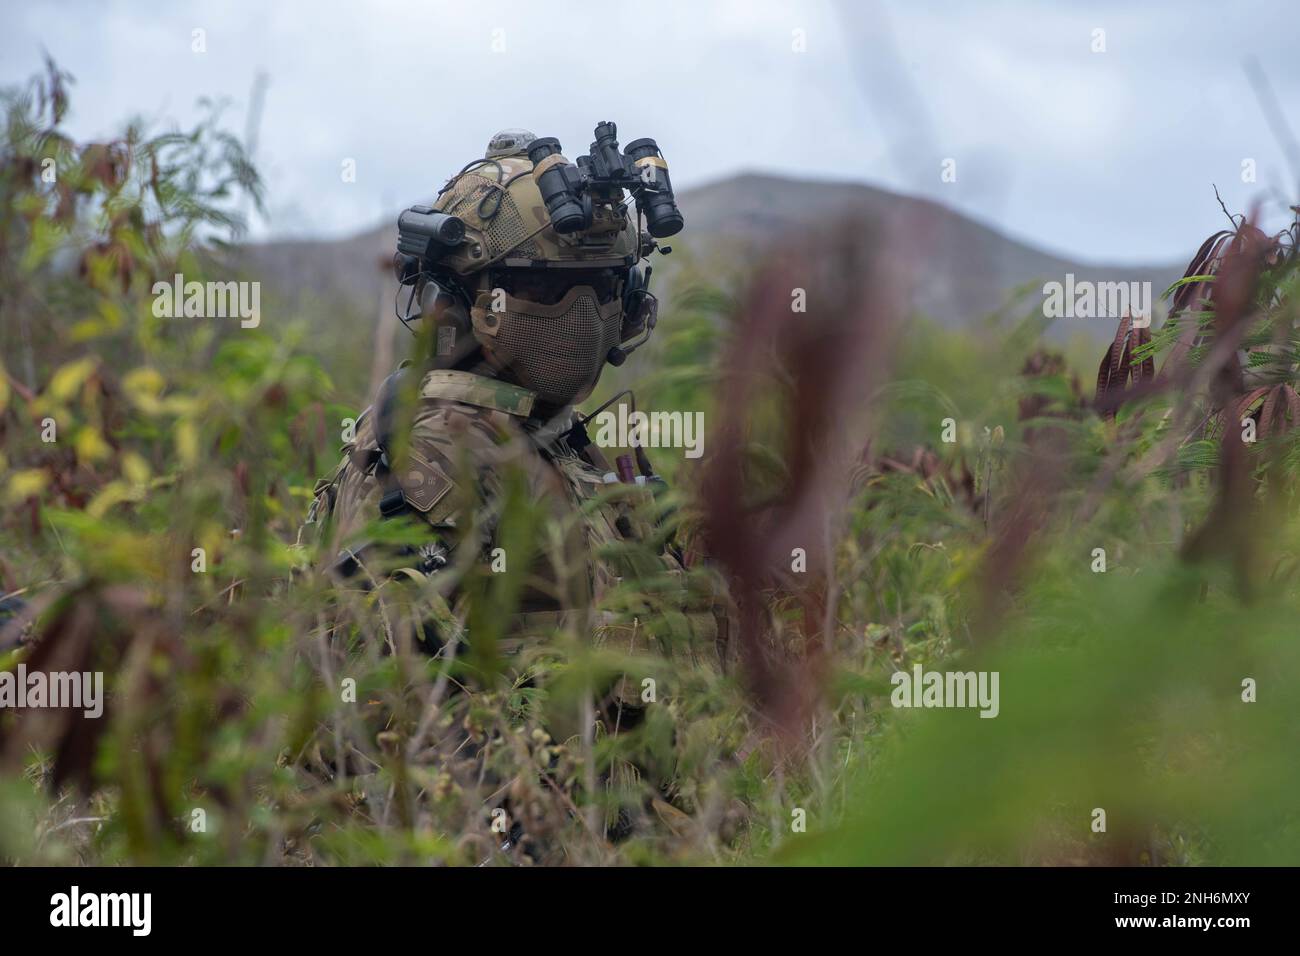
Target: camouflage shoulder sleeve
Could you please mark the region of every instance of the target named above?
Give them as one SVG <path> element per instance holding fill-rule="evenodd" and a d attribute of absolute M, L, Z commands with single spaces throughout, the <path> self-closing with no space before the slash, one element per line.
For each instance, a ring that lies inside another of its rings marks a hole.
<path fill-rule="evenodd" d="M 316 541 L 336 550 L 341 541 L 356 531 L 357 527 L 368 520 L 361 505 L 379 486 L 373 474 L 380 455 L 373 433 L 373 416 L 368 408 L 359 418 L 353 440 L 344 445 L 342 458 L 332 477 L 319 479 L 314 488 L 314 498 L 307 517 L 305 531 L 315 536 Z"/>
<path fill-rule="evenodd" d="M 457 548 L 468 525 L 460 517 L 494 496 L 501 466 L 512 457 L 533 458 L 519 453 L 528 442 L 519 423 L 531 410 L 532 394 L 520 388 L 479 376 L 456 372 L 431 372 L 421 381 L 419 394 L 407 423 L 383 441 L 380 434 L 383 416 L 368 408 L 358 422 L 354 441 L 345 446 L 343 460 L 332 478 L 319 481 L 307 525 L 318 525 L 314 530 L 328 555 L 342 557 L 370 546 L 365 529 L 378 519 L 408 514 L 430 525 L 432 544 L 448 552 Z"/>
<path fill-rule="evenodd" d="M 466 492 L 488 480 L 496 465 L 518 433 L 503 413 L 451 401 L 435 399 L 421 401 L 411 426 L 408 444 L 399 462 L 395 463 L 393 474 L 408 505 L 435 526 L 455 526 L 457 514 L 465 504 L 466 494 L 453 494 L 458 488 Z"/>
<path fill-rule="evenodd" d="M 456 489 L 490 494 L 494 477 L 500 466 L 513 455 L 518 457 L 526 442 L 520 423 L 531 413 L 535 397 L 531 392 L 512 384 L 457 370 L 432 370 L 419 382 L 418 401 L 405 445 L 394 467 L 394 476 L 408 505 L 435 525 L 454 524 L 455 514 L 464 504 L 467 495 L 451 493 Z"/>

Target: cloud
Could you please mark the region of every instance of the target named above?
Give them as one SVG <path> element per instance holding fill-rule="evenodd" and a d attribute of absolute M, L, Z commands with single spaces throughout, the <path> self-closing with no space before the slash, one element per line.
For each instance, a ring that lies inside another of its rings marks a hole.
<path fill-rule="evenodd" d="M 1258 56 L 1284 105 L 1300 102 L 1300 73 L 1285 29 L 1295 13 L 1287 2 L 1159 6 L 1103 1 L 1083 9 L 1027 1 L 971 4 L 663 0 L 658 3 L 559 8 L 536 3 L 256 2 L 143 5 L 124 2 L 10 6 L 0 36 L 0 83 L 16 83 L 38 69 L 42 46 L 75 75 L 72 128 L 78 136 L 105 136 L 130 115 L 189 122 L 200 96 L 230 99 L 229 122 L 242 130 L 250 88 L 259 69 L 270 75 L 257 158 L 268 180 L 271 215 L 256 232 L 346 236 L 432 193 L 501 127 L 520 126 L 560 138 L 571 155 L 584 152 L 597 120 L 616 120 L 625 141 L 644 134 L 658 138 L 682 188 L 750 169 L 821 178 L 857 180 L 929 196 L 1045 247 L 1100 261 L 1180 259 L 1223 221 L 1210 185 L 1216 182 L 1231 208 L 1243 209 L 1270 184 L 1293 181 L 1241 69 L 1245 56 Z M 1259 183 L 1240 182 L 1241 160 L 1257 160 Z M 956 158 L 958 182 L 940 181 L 941 161 Z M 193 29 L 206 30 L 207 53 L 191 52 Z M 1106 53 L 1091 52 L 1092 30 L 1106 30 Z M 356 182 L 342 181 L 343 160 L 355 160 Z M 795 29 L 804 31 L 806 53 L 791 49 Z"/>

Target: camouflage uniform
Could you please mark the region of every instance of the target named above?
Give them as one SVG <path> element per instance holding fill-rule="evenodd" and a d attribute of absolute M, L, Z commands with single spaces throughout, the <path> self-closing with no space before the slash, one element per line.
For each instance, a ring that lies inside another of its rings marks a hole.
<path fill-rule="evenodd" d="M 480 566 L 488 566 L 496 540 L 493 527 L 472 529 L 474 508 L 484 512 L 501 493 L 503 470 L 514 468 L 522 474 L 530 500 L 544 504 L 545 517 L 568 528 L 563 549 L 574 572 L 566 577 L 545 554 L 533 576 L 550 586 L 526 590 L 504 651 L 516 650 L 525 640 L 543 638 L 564 623 L 567 612 L 593 608 L 596 645 L 611 641 L 625 653 L 678 654 L 706 667 L 719 665 L 727 618 L 724 604 L 706 589 L 686 585 L 683 555 L 669 544 L 656 546 L 645 515 L 650 493 L 632 485 L 618 488 L 610 501 L 608 475 L 560 436 L 542 445 L 527 426 L 532 394 L 519 387 L 464 371 L 434 370 L 423 378 L 401 466 L 387 467 L 372 410 L 364 414 L 334 476 L 319 483 L 312 521 L 324 527 L 326 554 L 335 555 L 334 571 L 344 578 L 364 572 L 382 578 L 398 567 L 437 574 L 458 548 L 471 547 Z M 376 518 L 408 516 L 428 525 L 428 544 L 415 553 L 387 554 L 367 541 L 364 531 Z M 601 610 L 602 599 L 630 573 L 641 583 L 655 582 L 661 613 Z M 629 541 L 645 545 L 609 556 L 610 544 Z M 578 512 L 582 520 L 564 522 Z"/>
<path fill-rule="evenodd" d="M 683 557 L 644 516 L 655 480 L 642 485 L 618 482 L 597 448 L 573 436 L 571 404 L 589 395 L 609 351 L 645 330 L 624 315 L 630 265 L 640 256 L 644 240 L 628 217 L 598 206 L 591 229 L 574 239 L 549 230 L 546 208 L 530 175 L 531 163 L 500 133 L 486 159 L 462 171 L 441 193 L 435 208 L 465 218 L 467 238 L 442 264 L 461 278 L 469 310 L 425 309 L 424 319 L 453 335 L 437 335 L 439 357 L 415 384 L 411 369 L 388 380 L 378 400 L 361 418 L 335 475 L 318 483 L 309 523 L 318 527 L 336 575 L 376 584 L 394 572 L 413 577 L 445 573 L 450 563 L 487 565 L 498 536 L 491 509 L 500 502 L 506 472 L 516 469 L 531 500 L 543 504 L 546 517 L 564 530 L 559 553 L 544 554 L 529 580 L 545 582 L 525 591 L 502 652 L 545 637 L 578 612 L 597 646 L 607 643 L 624 653 L 669 654 L 717 668 L 725 654 L 727 613 L 723 599 L 685 573 Z M 413 520 L 428 531 L 425 544 L 396 556 L 366 540 L 366 529 L 382 518 Z M 607 607 L 603 600 L 628 574 L 655 591 L 655 608 Z M 437 630 L 461 629 L 454 592 L 425 611 Z M 583 266 L 583 271 L 552 269 L 540 273 L 554 302 L 536 302 L 516 294 L 538 275 L 537 265 Z M 622 703 L 632 703 L 637 688 L 619 686 L 613 696 Z M 492 285 L 516 275 L 527 277 L 504 294 Z M 489 279 L 488 267 L 497 264 L 508 270 Z M 505 309 L 494 308 L 493 298 L 504 298 Z M 395 395 L 407 388 L 405 404 Z"/>

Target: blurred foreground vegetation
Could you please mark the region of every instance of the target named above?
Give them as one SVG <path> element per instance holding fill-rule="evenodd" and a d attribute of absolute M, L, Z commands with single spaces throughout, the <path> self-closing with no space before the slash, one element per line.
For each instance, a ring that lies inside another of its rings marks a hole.
<path fill-rule="evenodd" d="M 809 310 L 806 366 L 778 361 L 744 419 L 742 505 L 759 509 L 795 499 L 819 475 L 841 497 L 819 507 L 809 572 L 775 567 L 760 589 L 774 638 L 765 663 L 723 674 L 675 665 L 660 672 L 663 701 L 630 733 L 594 735 L 587 696 L 595 677 L 642 665 L 572 632 L 528 652 L 523 682 L 479 659 L 469 671 L 404 650 L 337 640 L 340 609 L 298 536 L 315 480 L 336 465 L 340 422 L 365 402 L 332 382 L 365 380 L 364 348 L 311 358 L 312 316 L 265 311 L 261 325 L 155 317 L 151 287 L 160 278 L 214 278 L 212 252 L 239 234 L 232 207 L 261 198 L 257 175 L 219 121 L 160 135 L 134 125 L 113 143 L 75 144 L 61 132 L 67 80 L 54 70 L 6 96 L 0 192 L 0 597 L 26 601 L 36 618 L 9 629 L 0 664 L 104 670 L 110 699 L 103 720 L 0 712 L 0 860 L 19 863 L 306 864 L 528 862 L 489 829 L 504 794 L 548 848 L 546 863 L 1298 863 L 1297 593 L 1296 282 L 1294 234 L 1258 241 L 1238 222 L 1203 280 L 1180 284 L 1171 321 L 1151 337 L 1125 333 L 1097 400 L 1063 358 L 1038 349 L 1038 300 L 1011 294 L 1006 312 L 952 333 L 911 316 L 888 332 L 890 361 L 873 374 L 845 367 Z M 683 242 L 683 265 L 637 389 L 638 407 L 704 411 L 710 423 L 735 411 L 723 383 L 763 301 L 746 276 L 720 277 Z M 829 426 L 850 449 L 805 473 L 786 449 L 805 421 L 795 415 L 821 367 L 870 383 L 869 403 L 830 410 Z M 894 709 L 890 675 L 914 667 L 998 672 L 1001 711 Z M 710 439 L 699 467 L 659 451 L 655 463 L 673 478 L 684 521 L 711 526 Z M 535 503 L 511 498 L 509 520 L 544 541 L 550 534 Z M 388 615 L 381 588 L 344 609 L 357 621 Z M 477 594 L 488 628 L 519 581 Z M 782 709 L 756 674 L 798 699 Z M 356 680 L 356 703 L 340 699 L 341 676 Z M 1247 417 L 1258 440 L 1231 444 Z M 1158 379 L 1141 371 L 1146 358 L 1166 362 Z M 601 399 L 627 384 L 608 373 Z M 636 824 L 615 838 L 610 820 Z"/>

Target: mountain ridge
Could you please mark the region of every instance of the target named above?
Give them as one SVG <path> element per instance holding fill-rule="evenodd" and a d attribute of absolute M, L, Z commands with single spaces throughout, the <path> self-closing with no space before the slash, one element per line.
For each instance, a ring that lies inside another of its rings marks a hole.
<path fill-rule="evenodd" d="M 688 228 L 676 239 L 698 251 L 717 250 L 742 257 L 758 256 L 778 248 L 781 242 L 798 242 L 831 222 L 858 222 L 878 232 L 884 264 L 891 270 L 907 270 L 912 277 L 909 307 L 948 328 L 969 327 L 1005 305 L 1010 292 L 1031 282 L 1063 281 L 1071 273 L 1077 282 L 1151 282 L 1156 297 L 1183 272 L 1180 264 L 1125 265 L 1087 262 L 1036 247 L 932 199 L 907 195 L 859 182 L 798 179 L 755 171 L 747 171 L 680 192 L 678 198 Z M 297 304 L 315 296 L 334 306 L 390 318 L 397 287 L 390 268 L 397 233 L 395 223 L 376 226 L 345 239 L 282 239 L 235 247 L 235 265 L 260 277 L 280 301 Z M 1046 336 L 1058 342 L 1081 330 L 1087 338 L 1106 341 L 1115 333 L 1111 319 L 1071 320 L 1055 321 Z M 658 283 L 671 278 L 671 268 L 657 270 Z"/>

